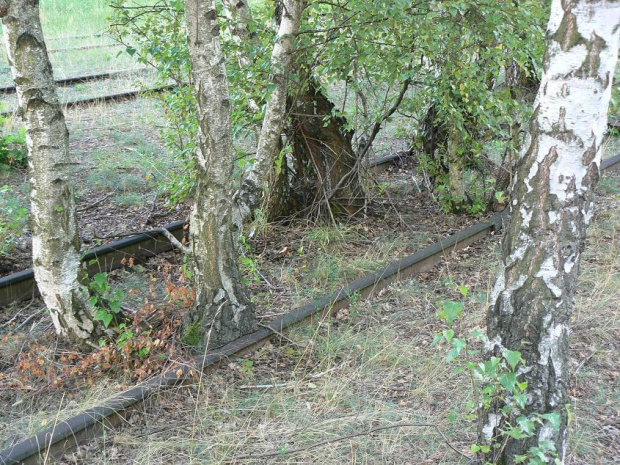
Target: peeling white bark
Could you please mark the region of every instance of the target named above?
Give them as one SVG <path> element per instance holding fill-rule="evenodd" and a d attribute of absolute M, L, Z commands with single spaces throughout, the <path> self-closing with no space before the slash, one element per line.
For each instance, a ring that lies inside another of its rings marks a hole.
<path fill-rule="evenodd" d="M 510 442 L 498 452 L 492 452 L 484 460 L 511 464 L 515 455 L 527 453 L 528 449 L 542 439 L 553 441 L 560 457 L 565 454 L 567 386 L 570 378 L 567 367 L 570 313 L 579 267 L 580 252 L 584 245 L 587 227 L 592 214 L 591 192 L 597 179 L 601 156 L 600 149 L 607 123 L 607 114 L 620 39 L 620 1 L 553 0 L 547 34 L 547 52 L 544 64 L 544 74 L 535 104 L 529 149 L 522 153 L 514 184 L 510 223 L 504 236 L 503 253 L 504 268 L 497 280 L 487 321 L 489 339 L 495 342 L 489 354 L 499 355 L 501 348 L 521 351 L 527 370 L 521 372 L 521 378 L 528 382 L 528 402 L 524 415 L 557 412 L 563 417 L 560 431 L 555 431 L 546 423 L 533 438 Z M 493 410 L 481 411 L 480 440 L 488 439 Z"/>
<path fill-rule="evenodd" d="M 13 77 L 15 81 L 20 112 L 26 126 L 33 233 L 33 267 L 38 288 L 48 308 L 57 333 L 76 342 L 88 340 L 94 337 L 96 328 L 88 301 L 88 293 L 80 283 L 80 243 L 78 231 L 68 149 L 68 132 L 58 98 L 39 18 L 38 1 L 13 0 L 0 3 L 0 16 L 2 20 L 5 44 Z"/>
<path fill-rule="evenodd" d="M 194 275 L 196 291 L 196 305 L 188 314 L 185 323 L 185 337 L 187 342 L 213 348 L 219 347 L 255 329 L 254 312 L 239 277 L 233 231 L 233 184 L 232 179 L 234 163 L 230 122 L 230 103 L 224 58 L 221 52 L 215 0 L 186 0 L 186 15 L 189 49 L 196 92 L 199 138 L 195 155 L 197 167 L 197 184 L 195 200 L 191 215 L 190 238 L 194 261 Z"/>
<path fill-rule="evenodd" d="M 254 162 L 244 177 L 244 182 L 249 210 L 258 207 L 268 187 L 283 129 L 286 118 L 286 100 L 288 93 L 289 76 L 294 61 L 293 59 L 295 39 L 300 27 L 303 4 L 303 0 L 283 0 L 283 13 L 278 32 L 277 39 L 272 52 L 271 59 L 272 74 L 271 83 L 274 87 L 268 99 L 258 143 L 257 151 Z"/>
<path fill-rule="evenodd" d="M 487 417 L 487 421 L 484 425 L 482 429 L 483 434 L 486 441 L 489 441 L 493 438 L 495 429 L 501 424 L 501 415 L 497 414 L 493 414 L 489 413 Z"/>

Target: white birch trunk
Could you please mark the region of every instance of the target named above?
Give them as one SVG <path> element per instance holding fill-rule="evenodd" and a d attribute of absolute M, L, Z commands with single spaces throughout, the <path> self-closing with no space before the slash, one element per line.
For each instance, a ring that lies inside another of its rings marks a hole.
<path fill-rule="evenodd" d="M 33 233 L 33 267 L 38 288 L 48 308 L 57 333 L 77 343 L 82 343 L 93 338 L 97 329 L 88 300 L 88 293 L 80 283 L 80 241 L 78 232 L 68 150 L 68 132 L 58 98 L 39 18 L 39 2 L 35 0 L 9 0 L 0 2 L 0 16 L 2 20 L 5 44 L 16 88 L 21 115 L 25 123 L 31 193 L 31 206 Z"/>
<path fill-rule="evenodd" d="M 562 416 L 560 429 L 555 431 L 547 421 L 529 439 L 509 441 L 501 450 L 494 450 L 484 458 L 494 463 L 514 463 L 516 455 L 528 453 L 530 447 L 539 445 L 544 440 L 553 442 L 562 461 L 566 449 L 568 389 L 571 375 L 568 370 L 568 344 L 570 315 L 588 223 L 593 213 L 591 194 L 598 177 L 601 158 L 601 145 L 607 124 L 607 114 L 620 37 L 620 1 L 553 0 L 547 32 L 547 51 L 544 63 L 544 74 L 535 103 L 535 111 L 531 121 L 531 145 L 519 160 L 511 206 L 511 221 L 503 240 L 503 269 L 496 283 L 493 300 L 487 319 L 490 355 L 499 355 L 505 349 L 520 350 L 526 362 L 519 379 L 528 381 L 528 402 L 524 416 L 557 412 Z M 497 408 L 480 412 L 480 441 L 488 441 L 504 427 L 506 419 Z"/>
<path fill-rule="evenodd" d="M 278 31 L 277 40 L 272 51 L 271 60 L 272 73 L 271 82 L 273 89 L 268 100 L 258 142 L 257 151 L 253 165 L 244 176 L 242 198 L 246 208 L 242 216 L 248 215 L 255 208 L 260 206 L 264 195 L 268 190 L 272 172 L 286 118 L 286 103 L 288 92 L 289 75 L 294 61 L 293 56 L 295 49 L 295 39 L 300 27 L 303 4 L 303 0 L 283 0 L 283 12 Z"/>
<path fill-rule="evenodd" d="M 192 211 L 190 235 L 195 265 L 196 305 L 188 314 L 185 322 L 184 335 L 186 342 L 212 348 L 219 347 L 255 329 L 254 312 L 239 277 L 236 251 L 234 244 L 232 216 L 233 208 L 233 182 L 232 178 L 234 165 L 230 121 L 231 110 L 225 64 L 220 48 L 216 6 L 214 0 L 186 0 L 186 16 L 190 56 L 197 100 L 197 113 L 199 125 L 199 143 L 196 151 L 197 181 L 195 203 Z"/>

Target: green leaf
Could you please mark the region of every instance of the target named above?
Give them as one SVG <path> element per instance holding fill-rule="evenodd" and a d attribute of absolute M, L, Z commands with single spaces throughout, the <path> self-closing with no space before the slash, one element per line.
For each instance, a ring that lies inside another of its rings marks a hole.
<path fill-rule="evenodd" d="M 553 412 L 549 413 L 540 415 L 543 419 L 547 420 L 551 425 L 554 431 L 559 431 L 561 425 L 562 419 L 562 415 L 558 412 Z"/>
<path fill-rule="evenodd" d="M 529 436 L 530 436 L 534 433 L 535 429 L 535 424 L 536 424 L 534 420 L 533 420 L 523 416 L 516 419 L 517 423 L 523 432 Z"/>
<path fill-rule="evenodd" d="M 458 289 L 465 299 L 466 298 L 467 298 L 469 292 L 467 286 L 466 286 L 462 284 L 458 286 Z"/>
<path fill-rule="evenodd" d="M 516 383 L 516 374 L 514 373 L 501 373 L 498 375 L 498 379 L 500 383 L 509 393 L 513 393 Z"/>
<path fill-rule="evenodd" d="M 506 359 L 512 370 L 514 370 L 521 360 L 522 360 L 521 353 L 518 351 L 505 350 L 504 354 L 503 354 L 505 359 Z"/>
<path fill-rule="evenodd" d="M 449 362 L 451 362 L 458 357 L 463 350 L 466 346 L 466 341 L 462 339 L 453 339 L 452 342 L 453 347 L 449 352 L 446 359 Z"/>
<path fill-rule="evenodd" d="M 529 435 L 524 432 L 520 427 L 514 426 L 512 426 L 503 431 L 504 436 L 505 435 L 511 437 L 515 439 L 523 439 L 529 437 Z"/>
<path fill-rule="evenodd" d="M 512 396 L 514 397 L 513 398 L 513 399 L 519 408 L 524 409 L 527 403 L 527 394 L 523 393 Z"/>
<path fill-rule="evenodd" d="M 463 310 L 463 303 L 447 300 L 442 302 L 443 311 L 439 313 L 438 317 L 445 320 L 448 325 L 452 325 L 453 322 L 459 317 Z"/>
<path fill-rule="evenodd" d="M 102 321 L 105 327 L 107 328 L 113 319 L 113 316 L 106 310 L 102 308 L 98 308 L 95 312 L 94 317 L 95 320 Z"/>

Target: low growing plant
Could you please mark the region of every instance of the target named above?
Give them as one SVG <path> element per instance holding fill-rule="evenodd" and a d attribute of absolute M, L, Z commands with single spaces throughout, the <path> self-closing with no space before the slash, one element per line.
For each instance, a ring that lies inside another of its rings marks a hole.
<path fill-rule="evenodd" d="M 14 132 L 8 129 L 9 118 L 0 117 L 0 169 L 5 170 L 13 168 L 17 168 L 24 169 L 27 165 L 27 155 L 25 126 Z M 3 108 L 0 105 L 0 110 Z"/>
<path fill-rule="evenodd" d="M 465 372 L 469 375 L 474 394 L 474 400 L 467 403 L 465 418 L 469 420 L 476 419 L 476 409 L 488 410 L 493 408 L 503 419 L 501 430 L 485 444 L 471 444 L 471 451 L 476 454 L 487 454 L 492 451 L 502 449 L 509 441 L 524 439 L 537 434 L 537 429 L 544 425 L 549 425 L 556 430 L 560 427 L 561 417 L 560 413 L 536 414 L 525 414 L 528 399 L 527 382 L 519 379 L 526 368 L 525 362 L 520 352 L 505 349 L 499 357 L 494 356 L 481 361 L 481 350 L 475 347 L 489 342 L 486 336 L 479 328 L 465 333 L 458 323 L 464 310 L 464 303 L 447 300 L 438 303 L 440 310 L 437 316 L 445 322 L 447 328 L 436 335 L 433 344 L 446 343 L 450 348 L 445 360 L 455 364 L 455 370 L 459 373 Z M 530 448 L 528 454 L 517 457 L 517 463 L 525 463 L 533 465 L 552 463 L 561 464 L 554 444 L 549 441 L 540 441 L 539 446 Z M 468 297 L 468 288 L 462 285 L 458 288 L 464 298 Z M 451 419 L 455 421 L 456 415 L 452 414 Z"/>
<path fill-rule="evenodd" d="M 23 206 L 14 192 L 9 186 L 5 185 L 0 187 L 0 256 L 8 256 L 15 245 L 15 239 L 22 234 L 28 219 L 28 212 L 27 208 Z"/>
<path fill-rule="evenodd" d="M 101 272 L 94 275 L 88 284 L 91 295 L 89 302 L 95 309 L 94 314 L 95 320 L 102 322 L 107 329 L 114 322 L 117 327 L 121 328 L 121 324 L 123 324 L 122 317 L 123 316 L 121 307 L 126 295 L 119 289 L 113 289 L 108 280 L 108 273 Z"/>

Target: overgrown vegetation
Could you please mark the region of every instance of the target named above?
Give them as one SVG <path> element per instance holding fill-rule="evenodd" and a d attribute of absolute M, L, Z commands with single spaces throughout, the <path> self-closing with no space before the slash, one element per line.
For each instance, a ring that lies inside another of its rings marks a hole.
<path fill-rule="evenodd" d="M 23 232 L 29 216 L 27 208 L 23 204 L 18 196 L 15 195 L 11 187 L 5 185 L 0 187 L 0 257 L 9 255 L 13 248 L 17 239 Z"/>
<path fill-rule="evenodd" d="M 459 321 L 465 308 L 461 301 L 446 300 L 439 303 L 440 311 L 437 317 L 445 322 L 447 329 L 435 335 L 434 344 L 444 342 L 448 344 L 450 349 L 446 358 L 447 362 L 456 364 L 455 371 L 458 373 L 465 372 L 470 376 L 474 399 L 466 403 L 465 412 L 471 420 L 476 418 L 476 410 L 480 408 L 494 411 L 494 415 L 502 416 L 506 425 L 496 436 L 493 431 L 494 425 L 500 422 L 492 417 L 488 419 L 489 425 L 482 426 L 487 442 L 482 444 L 471 444 L 471 451 L 475 454 L 480 452 L 487 453 L 505 448 L 508 442 L 533 436 L 537 427 L 542 427 L 546 423 L 556 430 L 560 429 L 561 415 L 557 412 L 528 415 L 522 413 L 528 401 L 528 383 L 518 378 L 528 369 L 520 352 L 506 349 L 499 357 L 493 356 L 485 360 L 480 360 L 481 350 L 477 347 L 483 347 L 489 344 L 486 334 L 478 329 L 463 333 Z M 515 463 L 527 463 L 531 465 L 540 465 L 553 462 L 557 464 L 561 463 L 554 442 L 542 440 L 538 446 L 532 446 L 526 454 L 515 456 Z M 462 284 L 458 287 L 463 299 L 467 299 L 470 290 Z"/>
<path fill-rule="evenodd" d="M 354 132 L 360 157 L 367 155 L 378 133 L 398 114 L 408 116 L 413 123 L 405 131 L 420 162 L 420 172 L 444 209 L 451 212 L 484 213 L 496 200 L 496 176 L 503 170 L 510 173 L 514 159 L 494 152 L 490 147 L 491 141 L 508 154 L 519 150 L 521 126 L 514 127 L 514 121 L 527 121 L 543 50 L 542 32 L 547 16 L 547 7 L 538 1 L 510 3 L 498 11 L 495 1 L 460 1 L 447 6 L 442 2 L 425 2 L 412 7 L 407 1 L 369 7 L 366 2 L 348 2 L 346 8 L 314 3 L 306 10 L 296 60 L 299 66 L 289 90 L 292 99 L 301 99 L 308 80 L 327 95 L 327 89 L 339 88 L 339 105 L 332 110 L 331 119 L 341 118 L 345 130 Z M 126 51 L 157 70 L 162 81 L 173 80 L 182 87 L 162 99 L 169 119 L 165 137 L 172 153 L 176 153 L 181 163 L 189 167 L 196 130 L 182 14 L 183 2 L 179 0 L 160 5 L 136 7 L 131 1 L 116 0 L 113 20 L 115 36 L 127 45 Z M 226 56 L 232 101 L 233 127 L 241 168 L 252 162 L 252 139 L 262 114 L 251 107 L 264 101 L 264 87 L 269 69 L 268 56 L 274 33 L 272 10 L 262 2 L 251 2 L 253 19 L 250 25 L 253 40 L 238 44 L 225 28 L 235 26 L 224 21 L 223 49 Z M 171 183 L 172 198 L 182 200 L 192 189 L 191 173 Z M 283 167 L 295 166 L 297 177 L 305 177 L 299 171 L 301 166 L 290 153 Z M 251 65 L 239 66 L 238 56 L 249 58 Z M 307 187 L 292 187 L 293 192 Z"/>
<path fill-rule="evenodd" d="M 529 391 L 519 377 L 526 368 L 518 351 L 508 351 L 484 363 L 479 361 L 480 328 L 493 274 L 488 265 L 496 250 L 489 245 L 474 249 L 480 257 L 451 258 L 431 273 L 388 290 L 368 303 L 355 298 L 352 308 L 290 333 L 253 354 L 229 361 L 228 371 L 198 378 L 195 385 L 164 398 L 161 419 L 144 414 L 144 427 L 134 426 L 106 440 L 104 461 L 203 461 L 212 463 L 274 460 L 325 463 L 344 462 L 452 461 L 530 435 L 543 420 L 554 425 L 555 415 L 525 417 L 520 413 Z M 343 10 L 334 5 L 312 5 L 300 47 L 320 90 L 338 102 L 324 125 L 337 118 L 356 133 L 358 153 L 367 157 L 372 139 L 394 118 L 410 122 L 400 135 L 409 140 L 417 157 L 418 181 L 432 194 L 446 212 L 484 213 L 493 201 L 505 206 L 508 193 L 497 189 L 496 164 L 509 169 L 522 129 L 509 123 L 527 119 L 527 81 L 535 80 L 540 58 L 541 2 L 513 4 L 498 12 L 496 2 L 427 2 L 412 8 L 409 2 L 393 2 L 388 20 L 371 13 L 368 3 L 353 1 Z M 14 408 L 0 437 L 5 445 L 69 415 L 62 389 L 71 399 L 87 392 L 100 396 L 106 383 L 140 381 L 185 358 L 178 335 L 179 317 L 194 301 L 184 264 L 137 266 L 130 262 L 120 278 L 102 272 L 89 283 L 98 319 L 118 331 L 90 355 L 57 348 L 39 313 L 19 315 L 5 323 L 0 363 L 6 369 L 0 376 L 15 391 L 2 394 Z M 469 220 L 446 219 L 429 201 L 418 210 L 403 212 L 416 196 L 408 170 L 402 183 L 389 178 L 375 184 L 382 200 L 364 210 L 363 221 L 293 226 L 278 237 L 280 225 L 267 227 L 262 211 L 256 219 L 258 233 L 245 243 L 241 262 L 254 299 L 267 314 L 316 297 L 456 229 Z M 162 137 L 172 157 L 157 156 L 157 146 L 140 140 L 145 136 L 114 136 L 120 149 L 88 149 L 86 162 L 100 172 L 90 176 L 96 191 L 118 192 L 113 203 L 132 208 L 147 207 L 137 229 L 149 223 L 159 194 L 174 204 L 189 199 L 193 188 L 191 154 L 195 148 L 194 104 L 182 22 L 183 1 L 170 1 L 119 33 L 129 56 L 158 69 L 160 83 L 177 82 L 180 88 L 160 98 L 169 120 Z M 604 178 L 600 190 L 610 195 L 612 207 L 595 218 L 602 226 L 594 239 L 606 245 L 587 259 L 586 284 L 579 295 L 581 308 L 576 317 L 575 419 L 584 428 L 571 436 L 574 461 L 617 456 L 616 436 L 608 427 L 618 403 L 613 355 L 618 329 L 612 322 L 616 309 L 617 222 L 612 220 L 620 191 L 615 178 Z M 262 114 L 248 111 L 249 101 L 263 103 L 269 45 L 273 39 L 270 5 L 256 9 L 256 44 L 225 43 L 232 86 L 240 172 L 251 163 L 254 133 Z M 497 410 L 510 424 L 490 445 L 477 443 L 472 422 L 477 406 L 501 405 Z M 12 186 L 1 187 L 0 205 L 13 222 L 0 224 L 0 243 L 11 245 L 28 218 Z M 530 463 L 547 463 L 555 453 L 545 442 L 518 459 Z M 451 348 L 447 361 L 466 359 L 455 371 L 430 341 L 436 332 Z M 238 67 L 235 58 L 239 52 L 253 57 L 256 68 Z M 513 65 L 523 86 L 516 91 L 505 72 Z M 279 175 L 293 151 L 289 145 L 276 162 Z M 101 242 L 105 235 L 90 224 L 88 236 Z M 120 23 L 136 12 L 116 8 Z M 158 191 L 150 207 L 143 198 L 147 190 Z M 36 397 L 49 394 L 58 413 Z M 185 342 L 200 342 L 200 335 L 189 330 Z M 449 328 L 440 327 L 433 316 L 437 311 Z M 436 27 L 443 31 L 441 44 L 431 33 Z M 466 283 L 457 293 L 453 281 Z M 292 96 L 300 81 L 293 79 Z M 402 94 L 397 111 L 389 114 Z"/>
<path fill-rule="evenodd" d="M 0 185 L 0 257 L 9 255 L 14 246 L 15 240 L 22 234 L 28 218 L 28 211 L 20 198 L 9 185 Z M 9 118 L 0 117 L 0 172 L 7 172 L 11 170 L 24 170 L 27 165 L 27 152 L 25 138 L 25 131 L 23 127 L 16 131 L 12 129 Z M 0 110 L 4 107 L 0 106 Z"/>

